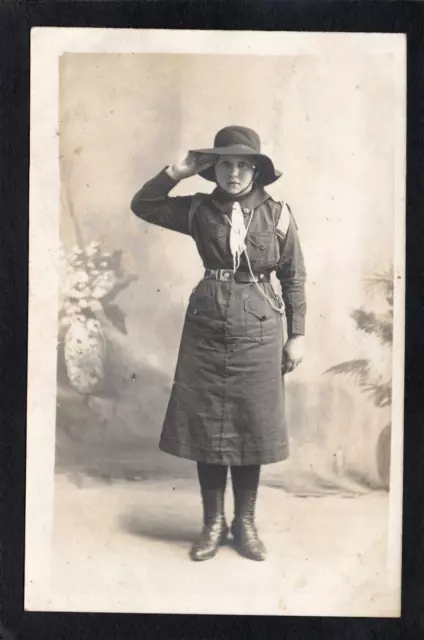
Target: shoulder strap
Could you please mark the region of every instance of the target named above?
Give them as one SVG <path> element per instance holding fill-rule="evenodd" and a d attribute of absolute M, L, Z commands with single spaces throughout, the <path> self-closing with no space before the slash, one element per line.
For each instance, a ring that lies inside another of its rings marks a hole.
<path fill-rule="evenodd" d="M 276 229 L 284 238 L 287 234 L 291 217 L 291 212 L 289 206 L 284 202 L 280 202 L 281 208 L 280 214 L 277 222 Z"/>
<path fill-rule="evenodd" d="M 192 198 L 192 201 L 188 216 L 188 226 L 189 234 L 192 235 L 192 229 L 193 219 L 196 211 L 201 203 L 203 199 L 203 194 L 199 193 L 195 193 Z"/>

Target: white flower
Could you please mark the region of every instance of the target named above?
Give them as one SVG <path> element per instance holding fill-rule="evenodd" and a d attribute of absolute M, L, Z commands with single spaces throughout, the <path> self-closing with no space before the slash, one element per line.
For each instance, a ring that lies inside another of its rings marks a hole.
<path fill-rule="evenodd" d="M 102 286 L 95 286 L 92 291 L 92 295 L 93 297 L 98 299 L 104 297 L 109 291 L 110 290 L 106 287 Z"/>
<path fill-rule="evenodd" d="M 99 266 L 103 268 L 106 268 L 108 266 L 108 262 L 103 260 L 104 261 L 101 261 Z"/>
<path fill-rule="evenodd" d="M 102 305 L 99 301 L 98 299 L 92 298 L 88 303 L 88 307 L 92 312 L 101 311 L 102 309 Z"/>
<path fill-rule="evenodd" d="M 88 300 L 84 298 L 80 300 L 79 301 L 79 306 L 82 308 L 86 308 L 90 305 L 88 305 Z"/>
<path fill-rule="evenodd" d="M 80 271 L 75 272 L 74 279 L 75 277 L 75 283 L 86 283 L 89 281 L 89 277 L 86 271 L 82 270 L 78 270 Z"/>
<path fill-rule="evenodd" d="M 66 311 L 67 315 L 73 315 L 79 313 L 80 309 L 80 307 L 79 306 L 75 304 L 71 304 L 67 309 Z"/>
<path fill-rule="evenodd" d="M 101 298 L 112 290 L 116 284 L 117 280 L 115 273 L 110 270 L 101 273 L 94 279 L 93 284 L 92 296 L 96 298 Z"/>
<path fill-rule="evenodd" d="M 89 245 L 85 250 L 85 254 L 87 257 L 91 257 L 97 254 L 98 252 L 98 248 L 93 246 L 91 246 Z"/>
<path fill-rule="evenodd" d="M 82 289 L 86 288 L 88 283 L 90 279 L 87 273 L 83 270 L 68 272 L 64 278 L 62 289 L 62 295 L 67 298 L 72 297 L 85 297 L 80 295 L 75 295 L 77 291 L 81 291 Z"/>
<path fill-rule="evenodd" d="M 75 245 L 72 250 L 73 253 L 76 254 L 80 254 L 82 253 L 82 249 L 77 245 Z"/>
<path fill-rule="evenodd" d="M 72 318 L 69 316 L 64 316 L 60 321 L 60 326 L 63 327 L 70 326 L 72 323 Z"/>
<path fill-rule="evenodd" d="M 87 329 L 90 331 L 97 332 L 99 331 L 101 327 L 101 323 L 97 320 L 93 319 L 89 319 L 87 322 Z"/>
<path fill-rule="evenodd" d="M 73 289 L 69 291 L 69 296 L 76 299 L 80 300 L 83 298 L 88 298 L 90 294 L 89 289 L 85 288 L 81 290 L 77 289 Z"/>
<path fill-rule="evenodd" d="M 89 261 L 88 263 L 87 261 L 87 267 L 90 269 L 94 269 L 95 267 L 95 263 L 93 261 Z"/>

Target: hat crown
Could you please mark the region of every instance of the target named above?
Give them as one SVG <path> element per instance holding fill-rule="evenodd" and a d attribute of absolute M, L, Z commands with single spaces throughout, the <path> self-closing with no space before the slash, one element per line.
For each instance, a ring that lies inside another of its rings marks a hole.
<path fill-rule="evenodd" d="M 216 134 L 213 148 L 191 150 L 192 153 L 207 155 L 223 156 L 227 155 L 238 156 L 253 156 L 260 171 L 258 181 L 264 186 L 274 182 L 283 174 L 276 170 L 272 161 L 269 157 L 261 152 L 261 143 L 259 135 L 252 129 L 242 126 L 232 125 L 222 129 Z M 215 170 L 214 167 L 210 167 L 199 174 L 209 181 L 216 182 Z"/>
<path fill-rule="evenodd" d="M 214 142 L 214 147 L 229 147 L 235 145 L 240 145 L 251 148 L 255 153 L 260 153 L 261 149 L 261 143 L 259 135 L 253 130 L 249 128 L 240 126 L 229 126 L 222 129 L 216 134 Z"/>

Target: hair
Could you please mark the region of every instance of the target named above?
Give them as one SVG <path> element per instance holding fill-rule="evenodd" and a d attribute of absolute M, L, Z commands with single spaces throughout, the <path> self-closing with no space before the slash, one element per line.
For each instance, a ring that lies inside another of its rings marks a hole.
<path fill-rule="evenodd" d="M 255 166 L 254 181 L 254 183 L 261 187 L 263 187 L 264 186 L 261 180 L 261 166 L 260 164 L 257 166 Z"/>

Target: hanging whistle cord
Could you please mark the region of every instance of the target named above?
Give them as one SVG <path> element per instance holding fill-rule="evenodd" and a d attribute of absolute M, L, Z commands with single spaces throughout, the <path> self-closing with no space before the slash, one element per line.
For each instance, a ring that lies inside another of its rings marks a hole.
<path fill-rule="evenodd" d="M 260 292 L 263 297 L 267 300 L 273 309 L 281 315 L 283 315 L 283 308 L 275 306 L 275 305 L 265 292 L 260 286 L 253 272 L 248 254 L 246 245 L 243 238 L 243 245 L 240 249 L 240 253 L 235 256 L 233 252 L 233 265 L 237 264 L 236 263 L 236 257 L 238 263 L 234 270 L 235 271 L 238 267 L 240 263 L 240 255 L 244 252 L 250 273 L 256 286 Z M 252 209 L 249 219 L 244 236 L 246 238 L 253 216 L 253 211 Z M 232 229 L 234 227 L 231 220 L 225 213 L 225 215 L 230 225 Z"/>

